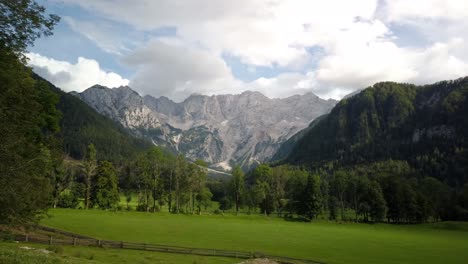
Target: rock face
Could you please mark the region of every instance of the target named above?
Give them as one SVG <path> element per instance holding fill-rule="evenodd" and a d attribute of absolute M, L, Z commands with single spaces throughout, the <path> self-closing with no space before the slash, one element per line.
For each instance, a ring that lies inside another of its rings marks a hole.
<path fill-rule="evenodd" d="M 111 89 L 96 85 L 81 93 L 73 93 L 99 112 L 117 121 L 138 135 L 150 138 L 154 144 L 164 146 L 184 154 L 190 159 L 202 159 L 216 167 L 228 169 L 234 164 L 240 164 L 247 167 L 258 162 L 268 161 L 275 153 L 281 144 L 294 134 L 308 126 L 310 122 L 319 116 L 329 112 L 337 102 L 333 100 L 324 100 L 311 93 L 293 96 L 283 99 L 271 99 L 258 92 L 247 92 L 237 95 L 220 95 L 212 96 L 192 95 L 180 103 L 176 103 L 165 97 L 155 98 L 151 96 L 142 96 L 128 87 L 122 87 Z"/>

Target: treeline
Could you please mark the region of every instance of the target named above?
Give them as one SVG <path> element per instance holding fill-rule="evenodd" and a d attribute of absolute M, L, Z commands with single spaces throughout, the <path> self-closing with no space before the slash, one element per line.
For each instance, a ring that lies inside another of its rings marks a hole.
<path fill-rule="evenodd" d="M 419 175 L 407 162 L 391 160 L 349 167 L 334 167 L 330 164 L 314 171 L 287 165 L 273 167 L 263 164 L 246 174 L 238 167 L 234 167 L 231 178 L 223 179 L 207 179 L 206 163 L 199 161 L 193 163 L 188 161 L 182 156 L 174 156 L 155 147 L 131 160 L 124 165 L 115 170 L 111 163 L 105 161 L 97 163 L 95 159 L 96 153 L 91 144 L 84 160 L 75 166 L 75 170 L 69 170 L 74 176 L 63 177 L 64 181 L 57 181 L 54 200 L 57 206 L 77 208 L 80 199 L 84 201 L 82 208 L 96 208 L 120 210 L 132 210 L 128 203 L 137 196 L 136 210 L 147 212 L 158 212 L 164 207 L 171 213 L 200 213 L 209 209 L 214 201 L 218 204 L 218 208 L 211 212 L 258 213 L 291 219 L 299 219 L 310 221 L 317 218 L 342 221 L 405 223 L 420 223 L 432 221 L 468 220 L 468 184 L 459 190 L 453 188 L 433 177 Z M 127 209 L 120 205 L 119 192 L 124 194 L 127 200 Z"/>
<path fill-rule="evenodd" d="M 343 168 L 334 168 L 330 165 L 314 171 L 310 171 L 296 167 L 285 165 L 273 167 L 264 164 L 259 166 L 246 176 L 235 168 L 232 180 L 223 183 L 223 192 L 219 196 L 219 187 L 214 189 L 215 198 L 219 199 L 221 208 L 225 210 L 232 208 L 237 212 L 243 208 L 245 212 L 253 212 L 257 210 L 266 215 L 272 214 L 287 218 L 299 218 L 310 221 L 318 217 L 331 220 L 365 222 L 418 223 L 433 221 L 460 220 L 468 220 L 468 183 L 460 190 L 453 189 L 433 177 L 420 176 L 404 161 L 394 161 L 390 160 L 370 164 Z"/>
<path fill-rule="evenodd" d="M 133 200 L 133 195 L 137 193 L 137 211 L 159 212 L 163 206 L 167 206 L 169 211 L 175 213 L 201 213 L 202 209 L 208 207 L 211 203 L 212 194 L 206 186 L 206 165 L 203 161 L 189 162 L 181 155 L 175 156 L 156 147 L 138 155 L 116 169 L 110 161 L 96 161 L 96 148 L 91 143 L 83 161 L 69 162 L 63 166 L 67 168 L 55 176 L 54 207 L 79 208 L 87 209 L 94 208 L 120 210 L 132 210 L 128 203 Z M 123 208 L 120 204 L 120 193 L 125 195 L 127 203 L 127 208 Z M 79 205 L 82 199 L 84 205 Z"/>

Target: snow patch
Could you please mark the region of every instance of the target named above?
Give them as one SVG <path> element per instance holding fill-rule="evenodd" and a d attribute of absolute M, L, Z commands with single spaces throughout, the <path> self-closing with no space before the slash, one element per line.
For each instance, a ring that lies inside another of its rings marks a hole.
<path fill-rule="evenodd" d="M 226 126 L 228 124 L 228 120 L 225 120 L 220 123 L 222 126 Z"/>
<path fill-rule="evenodd" d="M 230 166 L 228 161 L 225 161 L 218 163 L 213 166 L 219 167 L 226 171 L 231 171 L 232 169 L 232 167 Z"/>
<path fill-rule="evenodd" d="M 181 134 L 179 134 L 174 136 L 173 135 L 172 140 L 177 144 L 179 144 L 181 138 Z"/>

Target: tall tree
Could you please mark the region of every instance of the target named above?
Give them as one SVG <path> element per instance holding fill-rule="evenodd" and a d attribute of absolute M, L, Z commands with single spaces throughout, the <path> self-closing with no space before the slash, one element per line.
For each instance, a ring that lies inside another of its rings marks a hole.
<path fill-rule="evenodd" d="M 298 204 L 299 206 L 298 210 L 298 214 L 303 216 L 309 221 L 313 219 L 321 212 L 322 206 L 322 199 L 320 187 L 320 177 L 317 175 L 309 175 L 308 180 L 307 178 L 307 183 L 302 193 L 301 198 Z"/>
<path fill-rule="evenodd" d="M 51 146 L 48 140 L 58 129 L 58 113 L 55 106 L 59 98 L 47 90 L 45 84 L 34 80 L 30 69 L 26 68 L 21 54 L 35 39 L 43 34 L 49 35 L 58 18 L 45 22 L 44 9 L 32 1 L 18 1 L 8 0 L 0 2 L 0 137 L 2 141 L 0 147 L 0 223 L 9 224 L 25 224 L 37 221 L 39 216 L 50 204 L 51 186 L 48 178 L 52 169 Z"/>
<path fill-rule="evenodd" d="M 175 213 L 180 213 L 180 211 L 184 202 L 182 197 L 184 193 L 186 188 L 187 172 L 188 171 L 187 164 L 184 157 L 182 155 L 178 155 L 176 159 L 175 165 L 174 182 L 175 204 Z"/>
<path fill-rule="evenodd" d="M 107 161 L 103 161 L 99 163 L 97 171 L 95 183 L 93 187 L 93 200 L 96 205 L 100 208 L 105 209 L 110 209 L 116 206 L 120 199 L 118 187 L 118 182 L 115 169 L 111 163 Z"/>
<path fill-rule="evenodd" d="M 387 210 L 386 202 L 384 198 L 382 190 L 379 184 L 375 181 L 371 181 L 369 186 L 368 195 L 368 201 L 370 209 L 370 216 L 372 220 L 372 221 L 377 222 L 381 221 L 385 218 Z"/>
<path fill-rule="evenodd" d="M 253 189 L 255 193 L 256 200 L 260 203 L 260 208 L 265 215 L 269 215 L 273 209 L 273 198 L 271 192 L 271 187 L 270 182 L 272 174 L 272 170 L 271 167 L 265 164 L 261 164 L 253 170 L 253 175 L 255 182 L 254 188 Z"/>
<path fill-rule="evenodd" d="M 144 169 L 149 181 L 149 184 L 151 188 L 151 192 L 153 200 L 153 204 L 152 209 L 154 213 L 156 210 L 156 201 L 162 199 L 162 180 L 161 182 L 162 161 L 163 155 L 162 150 L 156 147 L 149 150 L 146 155 L 145 163 L 145 167 Z"/>
<path fill-rule="evenodd" d="M 332 188 L 331 189 L 332 194 L 338 199 L 340 210 L 341 220 L 345 220 L 345 199 L 346 191 L 348 183 L 348 176 L 346 172 L 342 170 L 338 170 L 333 176 L 331 183 Z"/>
<path fill-rule="evenodd" d="M 84 160 L 82 165 L 82 169 L 84 177 L 85 183 L 85 199 L 84 201 L 85 209 L 89 209 L 91 202 L 91 195 L 93 179 L 96 173 L 97 165 L 96 154 L 96 150 L 93 144 L 89 144 L 91 145 L 88 145 L 88 149 Z"/>
<path fill-rule="evenodd" d="M 233 199 L 235 204 L 236 214 L 238 214 L 240 209 L 241 201 L 244 191 L 245 188 L 244 173 L 240 167 L 239 166 L 235 166 L 232 172 L 231 186 Z"/>

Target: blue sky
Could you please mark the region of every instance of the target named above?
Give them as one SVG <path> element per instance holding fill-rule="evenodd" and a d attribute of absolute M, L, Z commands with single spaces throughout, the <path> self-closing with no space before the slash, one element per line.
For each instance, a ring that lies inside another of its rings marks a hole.
<path fill-rule="evenodd" d="M 216 1 L 204 0 L 40 0 L 49 13 L 57 14 L 63 18 L 51 37 L 39 39 L 29 50 L 30 63 L 36 71 L 66 91 L 82 91 L 96 83 L 110 87 L 129 85 L 142 94 L 168 97 L 179 102 L 193 93 L 207 94 L 238 93 L 247 90 L 258 90 L 270 97 L 281 97 L 312 92 L 324 98 L 339 98 L 351 92 L 381 81 L 411 82 L 421 84 L 468 75 L 468 4 L 460 0 L 409 0 L 359 0 L 355 1 L 261 0 Z"/>

